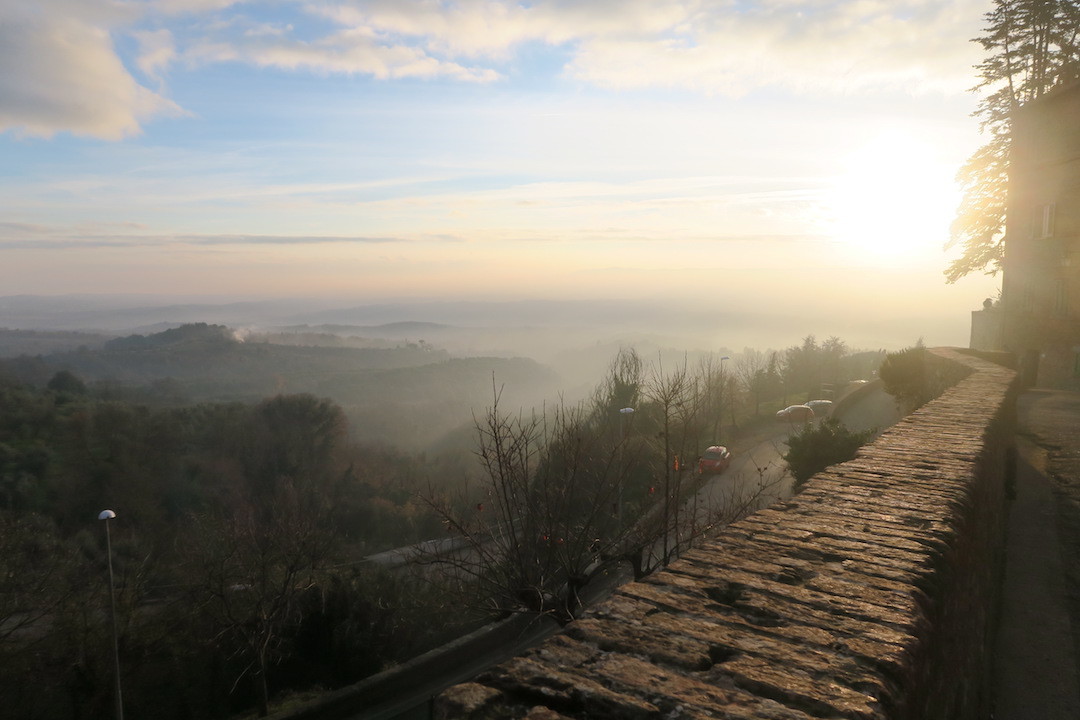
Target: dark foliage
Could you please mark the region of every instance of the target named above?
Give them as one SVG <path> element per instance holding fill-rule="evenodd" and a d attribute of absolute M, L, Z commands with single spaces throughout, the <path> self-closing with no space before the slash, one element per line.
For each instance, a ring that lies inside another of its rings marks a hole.
<path fill-rule="evenodd" d="M 826 418 L 819 424 L 808 424 L 790 436 L 787 442 L 790 450 L 783 456 L 795 480 L 795 487 L 799 487 L 815 474 L 833 465 L 853 459 L 858 449 L 869 441 L 874 435 L 874 430 L 860 431 L 851 431 L 835 418 Z"/>
<path fill-rule="evenodd" d="M 0 385 L 0 576 L 8 578 L 0 587 L 0 694 L 13 718 L 110 718 L 111 667 L 104 540 L 96 513 L 107 507 L 117 512 L 111 529 L 126 706 L 131 715 L 165 718 L 220 717 L 250 707 L 261 695 L 256 680 L 268 679 L 270 694 L 312 686 L 327 688 L 354 681 L 437 641 L 441 628 L 420 619 L 422 595 L 415 587 L 340 563 L 388 546 L 399 546 L 430 536 L 434 523 L 409 491 L 431 469 L 419 460 L 350 445 L 342 410 L 330 401 L 308 395 L 276 396 L 256 404 L 220 403 L 174 408 L 154 408 L 64 391 L 68 378 L 48 390 Z M 242 613 L 209 612 L 224 596 L 238 609 L 242 598 L 268 619 L 258 634 L 239 631 L 248 621 Z M 184 553 L 197 533 L 205 539 L 204 569 L 197 571 Z M 228 588 L 252 586 L 258 579 L 261 596 Z M 53 694 L 22 692 L 25 687 L 53 687 Z M 250 649 L 257 640 L 273 651 L 259 655 Z M 212 537 L 202 531 L 209 526 L 221 531 Z"/>
<path fill-rule="evenodd" d="M 928 364 L 928 355 L 924 346 L 916 346 L 888 354 L 882 364 L 878 374 L 888 392 L 895 398 L 903 411 L 908 412 L 921 406 L 934 397 Z"/>
<path fill-rule="evenodd" d="M 66 370 L 61 370 L 54 375 L 47 385 L 47 389 L 51 390 L 58 393 L 73 395 L 84 395 L 88 392 L 85 383 L 72 373 Z"/>
<path fill-rule="evenodd" d="M 342 408 L 354 434 L 369 443 L 387 443 L 410 448 L 434 443 L 452 429 L 471 425 L 472 409 L 486 407 L 493 373 L 509 388 L 506 399 L 528 405 L 557 394 L 558 379 L 552 371 L 528 358 L 454 357 L 425 343 L 404 343 L 395 347 L 335 347 L 242 340 L 229 327 L 196 323 L 145 336 L 136 335 L 110 340 L 102 349 L 80 348 L 31 357 L 27 355 L 0 361 L 0 377 L 42 388 L 62 371 L 78 378 L 95 397 L 146 405 L 175 407 L 205 401 L 239 401 L 252 403 L 277 394 L 310 394 L 330 399 Z"/>

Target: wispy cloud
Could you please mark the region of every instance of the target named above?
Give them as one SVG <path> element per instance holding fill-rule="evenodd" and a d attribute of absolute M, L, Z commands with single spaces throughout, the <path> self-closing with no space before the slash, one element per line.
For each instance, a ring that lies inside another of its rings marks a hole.
<path fill-rule="evenodd" d="M 232 42 L 212 42 L 195 45 L 186 53 L 189 59 L 199 62 L 239 60 L 259 66 L 320 73 L 361 74 L 383 80 L 405 78 L 443 78 L 471 82 L 489 82 L 500 78 L 496 71 L 485 68 L 473 68 L 434 57 L 419 48 L 403 44 L 381 44 L 360 29 L 336 33 L 312 42 L 292 40 L 278 34 L 247 35 Z"/>
<path fill-rule="evenodd" d="M 538 0 L 527 5 L 513 0 L 335 0 L 285 0 L 272 4 L 218 0 L 160 0 L 140 5 L 102 0 L 36 0 L 32 3 L 5 2 L 0 7 L 0 67 L 20 69 L 0 75 L 0 129 L 47 137 L 62 131 L 113 140 L 138 133 L 147 119 L 184 112 L 164 94 L 166 73 L 196 64 L 235 62 L 299 73 L 363 75 L 383 80 L 414 78 L 484 83 L 511 78 L 518 49 L 537 44 L 559 48 L 563 78 L 613 89 L 681 88 L 705 94 L 738 96 L 759 88 L 779 88 L 789 92 L 842 93 L 889 90 L 909 93 L 961 91 L 970 85 L 977 49 L 967 40 L 977 32 L 985 0 L 743 0 Z M 132 36 L 139 50 L 127 61 L 157 88 L 153 90 L 136 80 L 118 51 L 116 39 Z"/>
<path fill-rule="evenodd" d="M 551 0 L 524 5 L 516 2 L 431 2 L 427 0 L 350 0 L 316 6 L 311 10 L 353 30 L 371 32 L 375 38 L 408 41 L 430 53 L 451 57 L 507 59 L 517 47 L 529 42 L 566 46 L 570 55 L 565 74 L 580 81 L 616 88 L 678 87 L 709 93 L 738 95 L 761 86 L 774 86 L 796 91 L 848 92 L 881 85 L 911 91 L 967 88 L 973 49 L 968 42 L 985 3 L 977 0 L 944 3 L 933 0 L 798 0 L 758 0 L 754 3 L 626 0 L 583 3 L 569 0 Z"/>
<path fill-rule="evenodd" d="M 203 14 L 223 10 L 232 6 L 242 4 L 248 0 L 150 0 L 149 5 L 155 10 L 166 15 L 184 15 Z"/>
<path fill-rule="evenodd" d="M 161 241 L 200 245 L 302 245 L 325 244 L 382 244 L 407 242 L 401 238 L 387 237 L 339 236 L 282 236 L 260 235 L 175 235 L 155 238 Z M 143 242 L 153 239 L 144 237 Z"/>
<path fill-rule="evenodd" d="M 162 74 L 176 60 L 176 52 L 173 37 L 170 31 L 165 28 L 152 31 L 143 31 L 135 32 L 134 36 L 138 42 L 140 50 L 136 63 L 143 75 L 161 84 L 163 80 Z"/>
<path fill-rule="evenodd" d="M 13 250 L 51 250 L 165 246 L 174 245 L 203 246 L 292 246 L 331 245 L 373 245 L 403 243 L 409 241 L 396 237 L 317 235 L 192 234 L 179 234 L 132 232 L 146 227 L 137 223 L 109 223 L 96 226 L 85 224 L 74 227 L 53 226 L 27 223 L 0 222 L 0 249 Z"/>

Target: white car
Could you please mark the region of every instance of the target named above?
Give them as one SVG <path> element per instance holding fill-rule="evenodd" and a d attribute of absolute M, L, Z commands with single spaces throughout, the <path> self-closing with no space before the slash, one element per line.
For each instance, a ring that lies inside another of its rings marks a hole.
<path fill-rule="evenodd" d="M 777 412 L 776 415 L 777 419 L 793 423 L 800 422 L 808 423 L 813 421 L 815 414 L 813 409 L 808 405 L 793 405 Z"/>
<path fill-rule="evenodd" d="M 818 399 L 820 400 L 810 400 L 805 404 L 812 409 L 816 417 L 823 417 L 828 415 L 831 413 L 833 406 L 833 402 L 830 400 Z"/>

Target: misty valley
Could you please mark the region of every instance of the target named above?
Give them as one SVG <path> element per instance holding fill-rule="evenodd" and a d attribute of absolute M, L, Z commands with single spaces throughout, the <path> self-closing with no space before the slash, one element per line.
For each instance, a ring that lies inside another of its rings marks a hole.
<path fill-rule="evenodd" d="M 751 477 L 743 490 L 707 504 L 694 500 L 709 476 L 698 472 L 698 458 L 722 440 L 735 454 L 784 431 L 775 414 L 785 406 L 840 395 L 846 387 L 874 378 L 886 353 L 851 350 L 841 339 L 807 337 L 784 350 L 698 351 L 591 343 L 548 363 L 521 356 L 466 356 L 428 338 L 451 339 L 439 323 L 390 324 L 381 331 L 321 324 L 254 330 L 197 322 L 142 334 L 81 333 L 68 330 L 0 330 L 0 563 L 10 588 L 0 595 L 0 652 L 7 668 L 0 691 L 21 718 L 108 717 L 111 706 L 109 591 L 114 591 L 125 705 L 135 717 L 183 718 L 265 714 L 288 703 L 359 681 L 499 618 L 526 613 L 568 622 L 584 608 L 597 585 L 644 577 L 708 534 L 778 493 L 773 481 Z M 107 507 L 111 545 L 96 518 Z M 110 588 L 105 567 L 116 571 Z"/>

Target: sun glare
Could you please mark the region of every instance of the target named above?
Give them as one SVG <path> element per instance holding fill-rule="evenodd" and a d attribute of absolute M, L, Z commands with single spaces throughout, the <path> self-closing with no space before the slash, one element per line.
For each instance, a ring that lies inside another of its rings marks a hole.
<path fill-rule="evenodd" d="M 829 193 L 826 203 L 826 233 L 839 243 L 841 252 L 852 255 L 850 260 L 891 265 L 941 256 L 943 245 L 948 238 L 948 229 L 960 196 L 954 180 L 955 168 L 943 161 L 933 142 L 902 131 L 887 131 L 856 148 L 843 162 L 841 173 Z"/>

